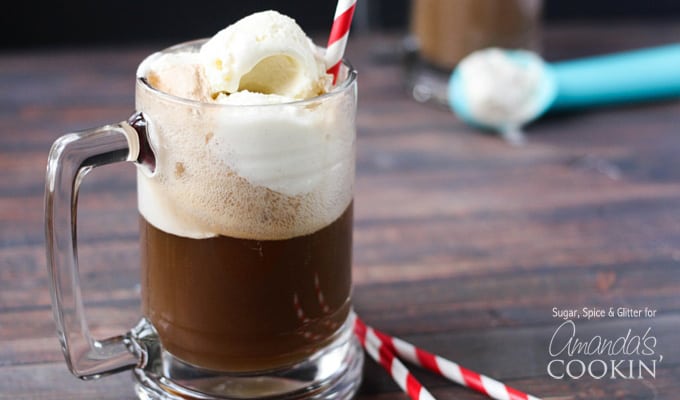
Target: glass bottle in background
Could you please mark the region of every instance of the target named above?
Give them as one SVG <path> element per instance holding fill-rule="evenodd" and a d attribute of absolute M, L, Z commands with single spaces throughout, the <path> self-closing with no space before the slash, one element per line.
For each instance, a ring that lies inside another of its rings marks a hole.
<path fill-rule="evenodd" d="M 447 88 L 449 75 L 461 59 L 473 51 L 489 47 L 518 48 L 538 51 L 540 46 L 540 27 L 542 8 L 542 0 L 411 0 L 410 35 L 406 40 L 405 77 L 407 87 L 417 101 L 447 104 Z"/>

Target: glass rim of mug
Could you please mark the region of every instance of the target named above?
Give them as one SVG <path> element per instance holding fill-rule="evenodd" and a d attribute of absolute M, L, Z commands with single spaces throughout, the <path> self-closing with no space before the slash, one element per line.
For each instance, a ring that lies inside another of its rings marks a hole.
<path fill-rule="evenodd" d="M 193 107 L 207 107 L 221 109 L 258 108 L 264 108 L 286 106 L 303 106 L 340 95 L 353 86 L 357 79 L 357 71 L 346 58 L 342 58 L 342 64 L 346 69 L 345 78 L 339 83 L 333 86 L 331 91 L 306 99 L 275 103 L 257 104 L 229 104 L 213 103 L 181 97 L 163 91 L 156 88 L 151 85 L 141 72 L 146 69 L 145 65 L 161 55 L 176 52 L 186 48 L 196 47 L 208 41 L 209 37 L 183 42 L 173 45 L 152 53 L 145 57 L 138 66 L 136 73 L 136 86 L 141 89 L 175 103 Z"/>

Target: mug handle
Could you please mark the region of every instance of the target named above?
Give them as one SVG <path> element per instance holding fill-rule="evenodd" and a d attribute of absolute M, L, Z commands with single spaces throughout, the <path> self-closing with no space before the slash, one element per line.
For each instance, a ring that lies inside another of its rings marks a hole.
<path fill-rule="evenodd" d="M 86 320 L 79 279 L 76 224 L 78 193 L 83 179 L 89 171 L 100 166 L 124 161 L 141 163 L 153 168 L 155 161 L 149 147 L 146 132 L 146 122 L 141 113 L 136 113 L 128 120 L 115 124 L 64 135 L 55 141 L 50 151 L 47 165 L 45 195 L 45 225 L 48 273 L 53 312 L 58 335 L 67 365 L 72 374 L 83 380 L 94 379 L 138 366 L 143 357 L 139 347 L 132 340 L 130 334 L 124 334 L 99 341 L 92 337 Z"/>

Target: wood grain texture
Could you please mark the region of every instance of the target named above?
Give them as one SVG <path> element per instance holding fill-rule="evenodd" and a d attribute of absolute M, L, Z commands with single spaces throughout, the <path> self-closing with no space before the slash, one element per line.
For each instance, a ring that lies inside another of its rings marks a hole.
<path fill-rule="evenodd" d="M 359 133 L 355 206 L 354 304 L 366 322 L 533 394 L 554 399 L 677 399 L 680 391 L 680 173 L 680 103 L 673 101 L 550 116 L 528 128 L 529 145 L 513 149 L 497 138 L 470 130 L 447 111 L 417 104 L 402 91 L 400 66 L 375 56 L 396 45 L 396 36 L 352 37 L 347 51 L 360 73 Z M 70 376 L 63 362 L 52 319 L 45 266 L 42 197 L 48 147 L 60 134 L 125 119 L 133 110 L 133 77 L 136 65 L 152 48 L 0 54 L 0 399 L 133 399 L 130 375 L 121 374 L 94 382 L 80 382 Z M 105 337 L 130 327 L 139 316 L 138 233 L 133 166 L 118 165 L 97 169 L 86 179 L 80 199 L 79 231 L 83 286 L 89 320 L 95 335 Z M 656 352 L 664 356 L 655 379 L 554 379 L 547 375 L 548 347 L 552 334 L 562 321 L 552 317 L 552 308 L 612 307 L 657 308 L 655 319 L 598 319 L 577 322 L 578 335 L 614 337 L 651 328 L 658 342 Z M 546 58 L 555 60 L 671 42 L 680 37 L 678 23 L 598 25 L 582 23 L 545 29 Z M 367 360 L 360 400 L 382 400 L 406 398 L 375 363 Z M 417 370 L 422 381 L 441 399 L 483 399 L 480 395 Z"/>

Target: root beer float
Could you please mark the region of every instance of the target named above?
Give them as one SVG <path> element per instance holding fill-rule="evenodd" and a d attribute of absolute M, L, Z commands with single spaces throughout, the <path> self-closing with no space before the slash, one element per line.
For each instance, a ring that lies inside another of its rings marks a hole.
<path fill-rule="evenodd" d="M 355 148 L 355 91 L 348 89 L 329 97 L 333 77 L 326 73 L 322 55 L 292 19 L 272 11 L 252 14 L 222 31 L 201 46 L 183 47 L 148 57 L 137 72 L 150 87 L 137 87 L 137 108 L 149 118 L 149 142 L 156 159 L 155 169 L 138 168 L 138 198 L 141 224 L 143 312 L 158 333 L 163 348 L 177 358 L 204 369 L 236 372 L 274 369 L 297 363 L 334 340 L 350 311 L 352 206 Z"/>

